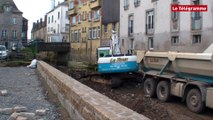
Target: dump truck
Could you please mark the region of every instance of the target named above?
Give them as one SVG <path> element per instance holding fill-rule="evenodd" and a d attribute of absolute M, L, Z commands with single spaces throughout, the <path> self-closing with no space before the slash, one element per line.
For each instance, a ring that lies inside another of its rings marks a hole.
<path fill-rule="evenodd" d="M 147 96 L 152 97 L 157 97 L 161 101 L 166 102 L 170 100 L 172 96 L 176 96 L 182 98 L 182 101 L 186 102 L 187 107 L 193 112 L 198 113 L 202 112 L 206 107 L 213 108 L 213 53 L 195 53 L 173 52 L 161 52 L 141 51 L 137 51 L 137 61 L 139 64 L 140 70 L 143 74 L 143 86 L 144 92 Z"/>

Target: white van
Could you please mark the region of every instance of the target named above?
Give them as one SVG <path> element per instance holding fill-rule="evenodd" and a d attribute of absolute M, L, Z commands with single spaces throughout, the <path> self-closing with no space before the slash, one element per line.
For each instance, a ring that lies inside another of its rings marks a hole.
<path fill-rule="evenodd" d="M 0 59 L 6 59 L 8 55 L 8 53 L 5 46 L 4 45 L 0 45 Z"/>

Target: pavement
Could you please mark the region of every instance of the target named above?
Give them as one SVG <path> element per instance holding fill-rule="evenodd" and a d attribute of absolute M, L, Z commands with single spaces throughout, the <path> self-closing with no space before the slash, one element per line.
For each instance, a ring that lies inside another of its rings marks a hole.
<path fill-rule="evenodd" d="M 6 120 L 11 116 L 10 112 L 6 114 L 3 111 L 1 114 L 1 109 L 3 110 L 7 108 L 11 108 L 13 113 L 14 112 L 14 108 L 19 107 L 24 107 L 26 108 L 25 112 L 30 113 L 34 113 L 35 115 L 36 120 L 38 119 L 45 120 L 58 120 L 60 115 L 56 112 L 56 107 L 48 101 L 46 96 L 47 92 L 42 88 L 41 83 L 41 82 L 36 74 L 36 70 L 25 67 L 0 67 L 0 91 L 5 94 L 0 95 L 0 120 Z M 41 115 L 36 115 L 36 111 L 40 111 L 38 110 L 43 111 L 41 110 L 45 110 L 48 111 Z"/>

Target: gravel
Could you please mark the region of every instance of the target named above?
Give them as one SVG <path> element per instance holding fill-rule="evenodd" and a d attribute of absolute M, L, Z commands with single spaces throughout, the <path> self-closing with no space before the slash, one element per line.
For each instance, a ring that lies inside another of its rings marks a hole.
<path fill-rule="evenodd" d="M 37 109 L 48 109 L 48 112 L 43 116 L 37 116 L 38 119 L 43 118 L 41 119 L 48 120 L 58 120 L 60 115 L 58 114 L 55 106 L 48 101 L 47 100 L 46 93 L 44 89 L 42 87 L 38 77 L 36 74 L 36 70 L 27 68 L 25 67 L 17 67 L 13 68 L 7 67 L 0 67 L 0 90 L 7 90 L 8 94 L 5 96 L 0 96 L 0 108 L 14 108 L 18 106 L 23 106 L 27 108 L 27 112 L 35 113 Z M 6 120 L 11 116 L 9 115 L 0 114 L 0 120 Z"/>

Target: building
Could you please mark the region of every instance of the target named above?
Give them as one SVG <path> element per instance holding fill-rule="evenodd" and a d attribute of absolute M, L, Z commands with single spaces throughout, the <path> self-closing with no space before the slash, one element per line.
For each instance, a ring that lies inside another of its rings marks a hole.
<path fill-rule="evenodd" d="M 39 39 L 44 40 L 44 42 L 47 38 L 46 31 L 47 27 L 46 23 L 47 19 L 47 16 L 45 16 L 44 19 L 44 21 L 41 17 L 39 21 L 38 19 L 37 22 L 34 22 L 33 25 L 31 32 L 31 38 L 32 40 Z"/>
<path fill-rule="evenodd" d="M 69 42 L 69 20 L 67 14 L 68 8 L 66 2 L 61 2 L 63 3 L 59 3 L 54 9 L 50 11 L 46 14 L 47 16 L 47 33 L 46 31 L 47 35 L 47 41 L 50 42 Z"/>
<path fill-rule="evenodd" d="M 68 5 L 69 7 L 69 11 L 68 13 L 70 17 L 70 30 L 71 52 L 71 57 L 73 60 L 80 61 L 85 61 L 87 62 L 94 63 L 97 61 L 96 52 L 97 48 L 103 46 L 109 46 L 110 42 L 110 37 L 112 28 L 113 29 L 117 31 L 118 31 L 119 27 L 119 12 L 120 0 L 67 0 Z"/>
<path fill-rule="evenodd" d="M 27 35 L 28 31 L 28 20 L 27 19 L 23 17 L 22 24 L 22 43 L 25 47 L 27 45 L 27 41 L 28 39 Z"/>
<path fill-rule="evenodd" d="M 5 48 L 11 49 L 14 45 L 18 45 L 21 44 L 22 36 L 21 38 L 22 30 L 22 12 L 18 9 L 13 0 L 0 0 L 0 44 L 4 45 L 7 47 Z"/>
<path fill-rule="evenodd" d="M 122 0 L 120 10 L 120 39 L 122 50 L 126 52 L 131 49 L 136 50 L 140 49 L 144 50 L 163 51 L 172 51 L 195 52 L 202 52 L 213 42 L 212 37 L 213 39 L 213 20 L 212 22 L 213 15 L 213 11 L 210 9 L 213 7 L 212 0 Z M 206 12 L 171 12 L 171 4 L 192 5 L 197 5 L 201 4 L 208 5 L 209 10 Z"/>

